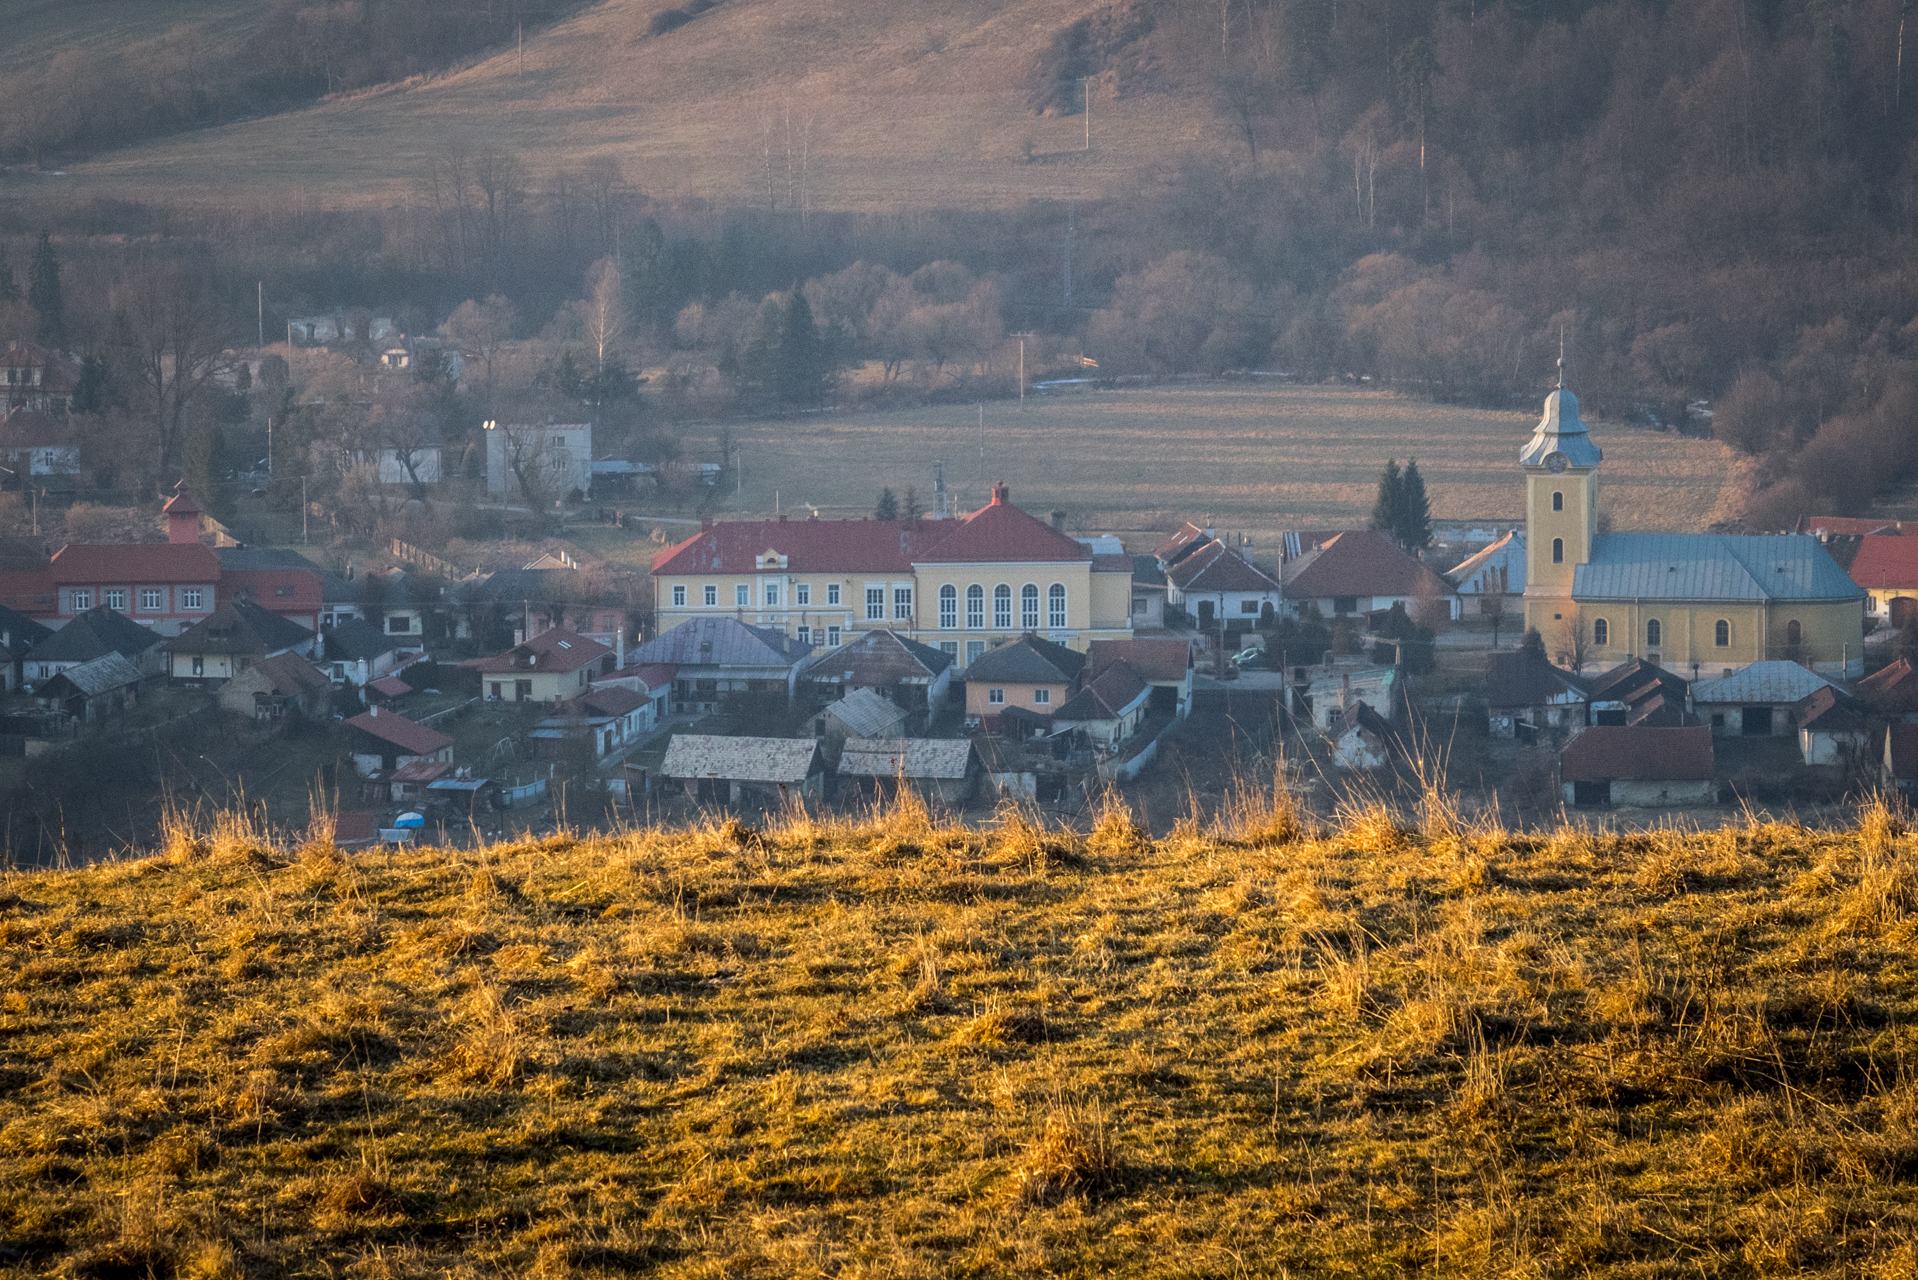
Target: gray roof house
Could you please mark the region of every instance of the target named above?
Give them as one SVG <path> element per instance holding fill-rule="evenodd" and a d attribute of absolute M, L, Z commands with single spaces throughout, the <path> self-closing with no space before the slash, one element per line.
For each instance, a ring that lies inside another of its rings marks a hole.
<path fill-rule="evenodd" d="M 844 745 L 837 770 L 838 776 L 879 789 L 902 778 L 932 799 L 949 804 L 960 804 L 971 798 L 983 770 L 979 757 L 970 739 L 878 738 L 849 738 Z"/>
<path fill-rule="evenodd" d="M 160 675 L 164 670 L 164 651 L 160 646 L 164 637 L 107 606 L 99 606 L 78 615 L 31 648 L 24 658 L 25 678 L 32 683 L 44 680 L 66 669 L 115 652 L 131 661 L 142 671 Z"/>
<path fill-rule="evenodd" d="M 1781 660 L 1759 661 L 1717 677 L 1696 681 L 1691 688 L 1693 709 L 1710 724 L 1714 735 L 1754 737 L 1790 735 L 1795 731 L 1792 714 L 1797 705 L 1818 690 L 1834 687 L 1832 682 L 1797 663 Z"/>
<path fill-rule="evenodd" d="M 38 686 L 34 694 L 43 704 L 55 707 L 83 721 L 92 722 L 117 713 L 136 701 L 144 677 L 142 671 L 121 654 L 110 652 L 100 657 L 64 668 Z"/>
<path fill-rule="evenodd" d="M 818 726 L 825 733 L 851 738 L 895 738 L 902 733 L 908 719 L 908 712 L 869 688 L 855 688 L 843 698 L 828 705 L 818 718 Z"/>
<path fill-rule="evenodd" d="M 691 619 L 628 652 L 627 665 L 658 663 L 677 666 L 672 699 L 674 712 L 704 713 L 717 711 L 725 694 L 782 691 L 790 696 L 795 689 L 798 675 L 814 648 L 773 629 L 753 627 L 729 617 Z"/>
<path fill-rule="evenodd" d="M 947 695 L 956 658 L 952 654 L 911 639 L 884 627 L 860 633 L 843 646 L 817 651 L 804 667 L 803 678 L 811 684 L 834 687 L 842 691 L 857 689 L 879 690 L 903 707 L 918 711 L 931 710 Z"/>
<path fill-rule="evenodd" d="M 817 798 L 821 793 L 826 765 L 817 743 L 811 739 L 793 739 L 674 734 L 659 772 L 662 778 L 676 780 L 700 802 L 737 804 L 750 795 L 763 801 L 782 802 L 794 795 Z"/>

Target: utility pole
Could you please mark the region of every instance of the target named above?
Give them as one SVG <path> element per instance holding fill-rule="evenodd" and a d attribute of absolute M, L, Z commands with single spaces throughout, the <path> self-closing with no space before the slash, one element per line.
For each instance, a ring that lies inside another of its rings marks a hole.
<path fill-rule="evenodd" d="M 1064 246 L 1063 288 L 1063 306 L 1069 310 L 1072 305 L 1072 255 L 1075 226 L 1076 205 L 1068 203 L 1068 222 L 1066 230 Z"/>
<path fill-rule="evenodd" d="M 985 431 L 983 419 L 983 404 L 978 404 L 979 446 L 981 469 L 981 484 L 986 489 L 990 500 L 990 483 L 987 476 L 985 441 Z"/>
<path fill-rule="evenodd" d="M 263 315 L 263 281 L 256 281 L 257 333 L 257 346 L 263 348 L 264 344 Z"/>
<path fill-rule="evenodd" d="M 302 490 L 302 545 L 308 545 L 308 521 L 309 509 L 307 499 L 307 478 L 304 474 L 301 478 Z"/>
<path fill-rule="evenodd" d="M 1026 395 L 1025 346 L 1027 338 L 1036 337 L 1035 333 L 1028 331 L 1010 335 L 1019 341 L 1018 385 L 1020 410 L 1023 411 Z"/>
<path fill-rule="evenodd" d="M 524 67 L 523 21 L 516 25 L 516 37 L 518 45 L 518 67 L 517 74 L 523 77 Z"/>
<path fill-rule="evenodd" d="M 1084 90 L 1085 138 L 1084 150 L 1089 152 L 1091 147 L 1090 132 L 1091 113 L 1090 106 L 1090 89 L 1091 77 L 1082 78 Z"/>
<path fill-rule="evenodd" d="M 268 457 L 267 461 L 269 485 L 272 479 L 273 465 L 273 430 L 272 419 L 268 416 L 267 423 L 268 447 Z"/>

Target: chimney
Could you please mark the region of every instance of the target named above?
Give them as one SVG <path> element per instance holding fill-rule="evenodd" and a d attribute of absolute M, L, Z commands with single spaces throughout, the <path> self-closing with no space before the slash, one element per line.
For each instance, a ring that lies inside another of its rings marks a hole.
<path fill-rule="evenodd" d="M 1342 711 L 1350 708 L 1354 699 L 1351 683 L 1351 677 L 1349 672 L 1342 677 L 1342 685 L 1340 695 L 1340 707 Z"/>
<path fill-rule="evenodd" d="M 514 629 L 514 647 L 518 647 L 525 644 L 526 634 L 524 627 L 520 627 Z"/>
<path fill-rule="evenodd" d="M 379 706 L 377 702 L 369 708 L 369 715 L 373 718 L 377 718 L 379 711 Z"/>
<path fill-rule="evenodd" d="M 713 524 L 713 518 L 709 515 L 701 515 L 701 528 L 702 532 L 711 531 Z"/>
<path fill-rule="evenodd" d="M 616 631 L 616 669 L 621 669 L 625 666 L 624 657 L 624 629 L 622 624 Z"/>
<path fill-rule="evenodd" d="M 1050 513 L 1051 525 L 1054 530 L 1062 533 L 1064 532 L 1067 513 L 1062 510 L 1054 510 Z"/>
<path fill-rule="evenodd" d="M 990 495 L 990 505 L 996 506 L 1009 504 L 1009 487 L 1002 481 L 991 486 Z"/>

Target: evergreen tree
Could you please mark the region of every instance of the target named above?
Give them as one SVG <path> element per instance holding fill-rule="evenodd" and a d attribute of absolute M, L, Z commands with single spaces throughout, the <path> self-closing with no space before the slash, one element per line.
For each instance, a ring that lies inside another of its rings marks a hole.
<path fill-rule="evenodd" d="M 97 356 L 89 355 L 82 360 L 80 375 L 75 387 L 72 408 L 75 413 L 99 413 L 106 409 L 113 398 L 106 362 Z"/>
<path fill-rule="evenodd" d="M 0 241 L 0 303 L 17 302 L 22 296 L 17 278 L 6 254 L 4 243 Z"/>
<path fill-rule="evenodd" d="M 1430 547 L 1431 539 L 1430 507 L 1423 480 L 1415 459 L 1408 461 L 1399 481 L 1398 520 L 1394 530 L 1400 543 L 1407 551 L 1418 552 Z"/>
<path fill-rule="evenodd" d="M 1530 655 L 1541 660 L 1546 659 L 1546 651 L 1542 636 L 1537 628 L 1531 628 L 1525 631 L 1519 646 L 1519 653 Z"/>
<path fill-rule="evenodd" d="M 908 523 L 917 524 L 923 517 L 924 509 L 913 485 L 908 485 L 900 508 L 901 518 Z"/>
<path fill-rule="evenodd" d="M 818 404 L 830 384 L 831 372 L 826 345 L 821 339 L 811 308 L 802 290 L 796 288 L 786 297 L 777 345 L 773 391 L 782 403 L 810 407 Z"/>
<path fill-rule="evenodd" d="M 896 497 L 891 489 L 888 487 L 883 489 L 875 508 L 874 518 L 883 521 L 892 521 L 899 519 L 899 511 Z"/>
<path fill-rule="evenodd" d="M 60 265 L 52 245 L 49 232 L 43 230 L 30 264 L 27 300 L 37 313 L 39 320 L 39 341 L 59 345 L 64 339 L 64 308 L 60 278 Z"/>
<path fill-rule="evenodd" d="M 1375 506 L 1371 518 L 1371 529 L 1391 533 L 1396 537 L 1400 521 L 1400 506 L 1402 490 L 1400 469 L 1395 459 L 1389 461 L 1379 477 Z"/>

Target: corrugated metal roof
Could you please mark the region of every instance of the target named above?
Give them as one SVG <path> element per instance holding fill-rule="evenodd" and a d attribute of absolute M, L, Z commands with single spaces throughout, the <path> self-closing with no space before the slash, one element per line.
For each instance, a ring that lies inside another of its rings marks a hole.
<path fill-rule="evenodd" d="M 663 776 L 682 779 L 711 778 L 755 782 L 799 784 L 809 776 L 819 755 L 814 740 L 753 737 L 727 737 L 683 734 L 672 737 L 659 773 Z"/>
<path fill-rule="evenodd" d="M 58 681 L 64 679 L 84 695 L 90 698 L 117 688 L 138 684 L 142 678 L 139 669 L 125 657 L 117 653 L 109 653 L 90 661 L 65 669 L 42 685 L 40 691 L 43 695 Z"/>
<path fill-rule="evenodd" d="M 1541 420 L 1521 454 L 1521 466 L 1541 466 L 1553 452 L 1563 454 L 1570 466 L 1595 467 L 1602 459 L 1602 450 L 1592 442 L 1580 416 L 1577 397 L 1561 387 L 1546 396 Z"/>
<path fill-rule="evenodd" d="M 838 769 L 841 776 L 896 777 L 960 780 L 964 778 L 974 754 L 970 740 L 848 738 L 843 750 Z"/>
<path fill-rule="evenodd" d="M 628 653 L 628 666 L 657 663 L 685 666 L 728 666 L 752 668 L 787 668 L 803 660 L 813 649 L 773 629 L 755 628 L 729 617 L 695 618 L 675 627 Z"/>
<path fill-rule="evenodd" d="M 1821 688 L 1830 686 L 1832 682 L 1796 663 L 1782 660 L 1767 660 L 1753 663 L 1731 674 L 1700 680 L 1692 685 L 1693 704 L 1776 704 L 1795 703 Z"/>
<path fill-rule="evenodd" d="M 1523 594 L 1525 586 L 1526 543 L 1523 534 L 1514 530 L 1442 575 L 1450 583 L 1462 594 Z"/>
<path fill-rule="evenodd" d="M 845 697 L 827 706 L 824 713 L 832 716 L 851 731 L 852 736 L 863 738 L 888 737 L 905 724 L 906 712 L 869 688 L 856 688 Z"/>
<path fill-rule="evenodd" d="M 1816 539 L 1801 535 L 1747 535 L 1625 533 L 1599 536 L 1590 562 L 1574 569 L 1573 595 L 1576 600 L 1670 599 L 1703 601 L 1854 600 L 1864 594 Z"/>

